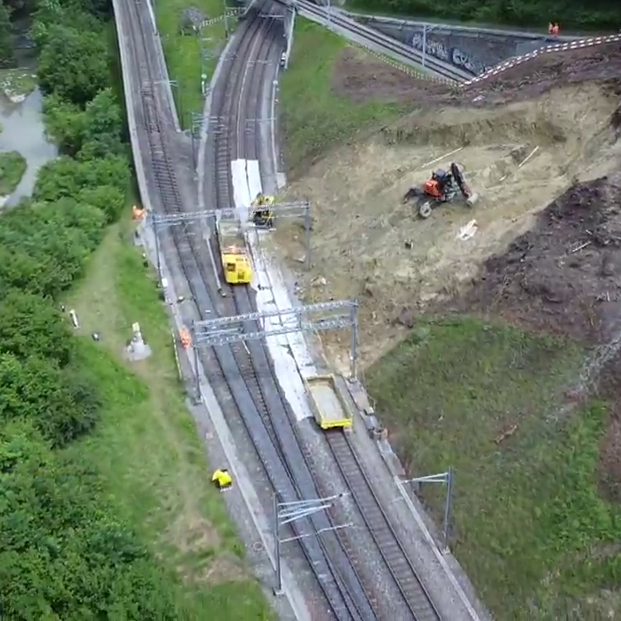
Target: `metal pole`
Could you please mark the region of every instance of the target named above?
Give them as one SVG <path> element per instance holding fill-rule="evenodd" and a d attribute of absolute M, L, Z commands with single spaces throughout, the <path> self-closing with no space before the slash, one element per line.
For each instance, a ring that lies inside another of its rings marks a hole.
<path fill-rule="evenodd" d="M 279 523 L 279 510 L 278 495 L 276 490 L 273 495 L 274 524 L 273 524 L 275 544 L 276 579 L 276 587 L 274 591 L 275 595 L 282 595 L 282 584 L 281 565 L 280 546 Z"/>
<path fill-rule="evenodd" d="M 175 83 L 177 91 L 179 106 L 179 119 L 181 127 L 183 127 L 184 121 L 184 113 L 182 95 L 182 90 L 179 82 L 176 79 Z"/>
<path fill-rule="evenodd" d="M 223 0 L 224 19 L 225 39 L 228 39 L 229 35 L 228 21 L 227 17 L 227 4 L 226 0 Z"/>
<path fill-rule="evenodd" d="M 358 332 L 357 319 L 357 306 L 353 306 L 351 310 L 351 319 L 352 323 L 351 332 L 351 379 L 355 380 L 357 373 L 357 343 L 358 337 L 357 330 Z"/>
<path fill-rule="evenodd" d="M 162 271 L 159 242 L 158 238 L 157 223 L 153 214 L 150 215 L 153 219 L 153 227 L 154 239 L 156 255 L 156 259 L 158 278 L 158 287 L 162 282 Z"/>
<path fill-rule="evenodd" d="M 444 552 L 448 551 L 449 547 L 450 517 L 451 511 L 453 476 L 453 468 L 449 467 L 446 477 L 446 496 L 444 518 L 443 538 Z"/>
<path fill-rule="evenodd" d="M 423 28 L 422 59 L 422 67 L 425 68 L 426 52 L 427 27 L 426 24 L 423 24 Z"/>
<path fill-rule="evenodd" d="M 311 227 L 310 214 L 310 210 L 307 206 L 305 213 L 304 221 L 305 231 L 306 258 L 306 264 L 305 266 L 308 271 L 311 267 L 311 260 L 310 237 Z"/>
<path fill-rule="evenodd" d="M 194 174 L 196 174 L 197 164 L 196 148 L 195 143 L 195 137 L 194 120 L 192 117 L 191 122 L 191 129 L 190 127 L 192 146 L 192 154 L 193 168 Z"/>
<path fill-rule="evenodd" d="M 196 383 L 195 388 L 196 392 L 195 397 L 197 403 L 200 403 L 202 401 L 202 397 L 200 389 L 199 363 L 198 354 L 198 347 L 196 342 L 196 331 L 194 327 L 194 323 L 193 321 L 192 331 L 191 333 L 194 362 L 195 375 L 195 379 Z"/>

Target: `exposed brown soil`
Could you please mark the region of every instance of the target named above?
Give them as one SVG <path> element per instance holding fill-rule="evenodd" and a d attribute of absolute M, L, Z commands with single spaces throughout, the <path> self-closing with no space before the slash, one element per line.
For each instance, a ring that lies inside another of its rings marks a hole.
<path fill-rule="evenodd" d="M 451 91 L 446 85 L 416 78 L 403 71 L 365 53 L 358 48 L 346 47 L 335 64 L 332 81 L 332 87 L 334 91 L 357 102 L 373 100 L 387 101 L 408 102 L 433 98 L 444 101 Z"/>
<path fill-rule="evenodd" d="M 439 297 L 446 300 L 475 276 L 482 262 L 494 254 L 504 251 L 512 240 L 532 227 L 534 216 L 576 180 L 588 181 L 614 169 L 621 152 L 609 123 L 619 101 L 596 85 L 589 84 L 551 91 L 531 102 L 520 102 L 492 110 L 448 107 L 418 111 L 383 129 L 366 142 L 344 146 L 312 166 L 306 176 L 288 187 L 286 199 L 309 199 L 313 206 L 313 272 L 297 274 L 303 299 L 316 302 L 327 297 L 360 299 L 361 356 L 363 364 L 370 364 L 404 335 L 404 328 L 417 313 Z M 469 183 L 481 196 L 474 209 L 468 209 L 459 201 L 435 210 L 431 218 L 421 222 L 410 204 L 403 204 L 401 198 L 408 187 L 422 182 L 434 167 L 446 168 L 453 159 L 462 165 Z M 285 222 L 276 235 L 280 247 L 298 273 L 302 235 L 294 236 Z M 474 238 L 461 242 L 457 234 L 474 218 L 478 227 Z M 330 334 L 324 338 L 329 346 Z"/>
<path fill-rule="evenodd" d="M 511 243 L 506 253 L 486 261 L 467 296 L 465 307 L 504 316 L 523 325 L 567 335 L 594 344 L 608 342 L 621 327 L 621 173 L 573 186 L 555 200 L 537 216 L 535 226 Z"/>
<path fill-rule="evenodd" d="M 482 267 L 472 286 L 456 307 L 461 310 L 478 311 L 486 315 L 497 316 L 526 327 L 569 336 L 591 346 L 591 355 L 585 366 L 585 370 L 570 398 L 576 401 L 594 389 L 612 403 L 601 447 L 599 470 L 602 489 L 610 497 L 621 502 L 621 172 L 573 186 L 538 215 L 535 226 L 511 243 L 507 252 L 489 259 Z"/>
<path fill-rule="evenodd" d="M 409 325 L 422 309 L 446 310 L 450 298 L 450 308 L 492 314 L 530 328 L 566 335 L 585 343 L 592 352 L 576 388 L 576 400 L 568 393 L 568 401 L 578 400 L 597 386 L 601 395 L 614 403 L 601 449 L 601 484 L 608 495 L 621 501 L 621 187 L 618 131 L 621 124 L 621 45 L 617 43 L 574 51 L 547 54 L 462 90 L 412 77 L 377 60 L 363 60 L 357 52 L 347 49 L 336 64 L 332 88 L 355 101 L 374 99 L 416 103 L 419 110 L 380 132 L 367 143 L 345 148 L 312 167 L 308 176 L 288 193 L 312 199 L 315 216 L 313 274 L 298 273 L 303 299 L 357 297 L 361 303 L 361 333 L 364 362 L 369 363 L 405 333 L 394 324 Z M 422 223 L 399 207 L 399 193 L 426 174 L 436 156 L 435 166 L 446 165 L 442 154 L 462 146 L 458 157 L 476 190 L 482 190 L 483 204 L 466 213 L 461 206 L 444 208 Z M 454 240 L 456 232 L 472 217 L 479 225 L 475 238 L 465 243 Z M 284 236 L 279 243 L 294 267 L 301 248 L 286 241 Z M 327 342 L 327 349 L 337 364 L 346 349 Z M 523 159 L 537 146 L 537 155 L 523 166 Z"/>
<path fill-rule="evenodd" d="M 415 102 L 424 107 L 437 104 L 485 107 L 535 98 L 560 84 L 567 86 L 589 81 L 610 82 L 611 88 L 616 89 L 621 71 L 621 43 L 612 43 L 602 46 L 572 51 L 546 54 L 466 88 L 455 88 L 428 80 L 418 79 L 377 59 L 364 57 L 356 49 L 346 48 L 335 65 L 333 87 L 335 91 L 356 101 L 372 99 Z"/>

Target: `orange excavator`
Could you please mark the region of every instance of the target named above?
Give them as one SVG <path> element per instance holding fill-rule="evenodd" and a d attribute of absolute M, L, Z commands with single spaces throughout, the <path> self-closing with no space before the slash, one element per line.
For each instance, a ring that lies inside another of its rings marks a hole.
<path fill-rule="evenodd" d="M 403 204 L 413 199 L 416 203 L 418 215 L 425 219 L 430 216 L 433 208 L 442 203 L 451 202 L 461 195 L 465 200 L 468 206 L 474 205 L 478 199 L 478 194 L 472 191 L 465 181 L 462 171 L 456 163 L 451 163 L 449 171 L 438 169 L 432 172 L 431 176 L 418 187 L 411 187 L 403 198 Z"/>

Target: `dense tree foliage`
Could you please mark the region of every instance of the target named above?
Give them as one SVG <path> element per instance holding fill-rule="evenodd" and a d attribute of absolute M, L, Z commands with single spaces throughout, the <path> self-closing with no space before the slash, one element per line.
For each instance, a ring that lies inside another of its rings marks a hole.
<path fill-rule="evenodd" d="M 53 25 L 47 29 L 46 42 L 41 51 L 38 68 L 39 83 L 44 93 L 54 93 L 63 99 L 79 105 L 84 105 L 95 97 L 109 82 L 106 48 L 106 39 L 102 30 L 96 33 L 77 29 L 71 26 Z"/>
<path fill-rule="evenodd" d="M 618 30 L 621 26 L 621 3 L 608 0 L 463 0 L 456 2 L 449 0 L 354 0 L 358 5 L 368 10 L 379 12 L 390 12 L 404 14 L 434 16 L 439 18 L 488 23 L 501 23 L 515 25 L 537 27 L 545 29 L 549 21 L 558 21 L 562 28 L 587 29 L 609 29 Z"/>
<path fill-rule="evenodd" d="M 34 355 L 54 360 L 61 368 L 69 364 L 71 353 L 71 343 L 67 326 L 62 320 L 60 313 L 42 297 L 14 289 L 4 296 L 0 305 L 0 340 L 3 352 L 12 354 L 21 359 Z"/>
<path fill-rule="evenodd" d="M 109 0 L 37 0 L 32 31 L 40 52 L 39 77 L 46 95 L 45 110 L 48 131 L 59 143 L 64 155 L 41 168 L 32 199 L 23 202 L 0 217 L 0 619 L 15 621 L 156 620 L 169 621 L 185 618 L 167 578 L 161 574 L 157 563 L 135 533 L 115 516 L 97 474 L 60 449 L 95 429 L 101 413 L 101 396 L 96 375 L 79 363 L 78 349 L 61 312 L 59 297 L 83 275 L 88 259 L 101 240 L 106 225 L 120 216 L 130 176 L 127 146 L 122 143 L 122 114 L 109 85 L 105 24 L 101 20 L 109 9 Z M 11 0 L 22 11 L 30 0 Z"/>
<path fill-rule="evenodd" d="M 70 621 L 83 621 L 89 619 L 117 619 L 142 621 L 148 619 L 174 620 L 180 618 L 174 603 L 148 553 L 134 534 L 102 507 L 100 483 L 96 473 L 83 465 L 66 459 L 49 450 L 28 422 L 15 421 L 0 428 L 0 486 L 3 492 L 0 504 L 0 530 L 2 541 L 0 552 L 0 618 L 9 620 L 42 619 Z"/>
<path fill-rule="evenodd" d="M 9 16 L 9 9 L 0 1 L 0 68 L 7 65 L 13 60 L 13 53 L 11 43 L 11 28 Z"/>

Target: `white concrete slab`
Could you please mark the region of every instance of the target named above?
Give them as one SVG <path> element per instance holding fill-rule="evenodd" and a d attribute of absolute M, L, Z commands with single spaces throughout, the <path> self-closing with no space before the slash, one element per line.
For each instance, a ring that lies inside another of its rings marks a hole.
<path fill-rule="evenodd" d="M 268 337 L 266 343 L 281 387 L 298 421 L 313 416 L 307 400 L 306 392 L 301 376 L 301 370 L 295 352 L 300 349 L 300 337 L 303 345 L 302 352 L 306 349 L 301 333 Z M 266 261 L 261 250 L 260 234 L 268 232 L 253 230 L 246 237 L 253 261 L 253 279 L 251 285 L 255 291 L 258 310 L 286 309 L 293 306 L 287 296 L 283 297 L 281 292 L 279 296 L 282 305 L 277 304 L 277 299 L 272 290 L 273 277 L 269 272 L 274 266 Z M 262 191 L 259 163 L 255 160 L 236 160 L 231 163 L 235 205 L 242 219 L 245 214 L 246 221 L 251 197 Z M 266 320 L 265 325 L 268 329 L 282 328 L 291 318 L 274 317 Z M 307 364 L 308 360 L 301 357 L 302 364 Z M 283 280 L 282 284 L 286 293 Z"/>
<path fill-rule="evenodd" d="M 251 198 L 248 183 L 246 168 L 246 160 L 241 159 L 231 161 L 231 176 L 232 180 L 235 206 L 240 210 L 240 218 L 243 223 L 247 220 L 247 209 L 251 202 Z"/>
<path fill-rule="evenodd" d="M 257 193 L 263 192 L 259 167 L 259 162 L 256 160 L 246 160 L 246 170 L 248 183 L 249 193 L 252 201 L 256 197 Z"/>

